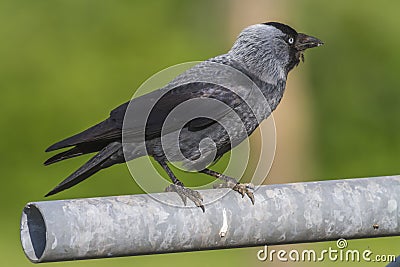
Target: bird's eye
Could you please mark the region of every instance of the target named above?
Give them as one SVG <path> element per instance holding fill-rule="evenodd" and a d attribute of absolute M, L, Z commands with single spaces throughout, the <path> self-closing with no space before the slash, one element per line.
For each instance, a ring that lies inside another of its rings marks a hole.
<path fill-rule="evenodd" d="M 292 37 L 288 39 L 288 43 L 291 44 L 295 43 L 294 42 L 294 37 L 293 39 Z"/>

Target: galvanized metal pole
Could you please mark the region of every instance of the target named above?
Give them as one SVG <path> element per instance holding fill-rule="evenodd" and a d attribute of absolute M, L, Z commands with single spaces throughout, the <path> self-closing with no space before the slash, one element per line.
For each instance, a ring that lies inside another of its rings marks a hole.
<path fill-rule="evenodd" d="M 28 203 L 23 211 L 21 223 L 21 242 L 26 255 L 33 262 L 44 262 L 177 252 L 216 249 L 334 240 L 341 238 L 351 239 L 400 235 L 400 176 L 325 181 L 263 186 L 259 187 L 255 193 L 256 202 L 254 207 L 248 199 L 242 199 L 236 192 L 230 192 L 220 200 L 206 206 L 205 214 L 198 208 L 181 208 L 159 203 L 150 195 L 136 195 Z M 174 193 L 152 194 L 160 200 L 179 204 L 182 200 Z M 200 191 L 205 200 L 219 194 L 228 192 L 224 189 Z"/>

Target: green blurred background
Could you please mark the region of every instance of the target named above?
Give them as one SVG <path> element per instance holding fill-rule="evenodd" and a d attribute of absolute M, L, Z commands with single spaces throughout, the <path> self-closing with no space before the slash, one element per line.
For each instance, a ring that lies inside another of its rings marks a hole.
<path fill-rule="evenodd" d="M 399 174 L 398 156 L 400 152 L 400 79 L 400 18 L 398 14 L 400 2 L 391 0 L 381 4 L 375 1 L 318 1 L 314 0 L 294 1 L 184 0 L 154 1 L 51 0 L 24 1 L 2 0 L 0 4 L 0 52 L 1 146 L 1 167 L 3 184 L 0 196 L 2 206 L 0 252 L 4 266 L 28 266 L 32 265 L 25 257 L 19 244 L 19 219 L 23 206 L 30 201 L 44 200 L 43 195 L 87 159 L 72 160 L 46 168 L 41 163 L 48 157 L 43 150 L 53 142 L 77 132 L 105 118 L 110 110 L 130 98 L 137 87 L 154 73 L 174 64 L 196 60 L 202 60 L 226 52 L 241 29 L 253 23 L 275 20 L 287 23 L 299 30 L 318 37 L 325 41 L 325 46 L 306 53 L 306 63 L 301 65 L 290 74 L 286 95 L 275 115 L 278 134 L 277 158 L 266 183 L 278 183 L 298 181 Z M 227 266 L 260 265 L 279 266 L 283 263 L 261 263 L 256 260 L 257 248 L 147 256 L 50 264 L 45 266 L 142 266 L 151 265 L 174 266 Z M 141 193 L 123 164 L 99 173 L 76 187 L 50 199 L 58 199 Z M 350 248 L 371 249 L 374 253 L 400 254 L 399 237 L 349 241 Z M 334 241 L 316 244 L 285 246 L 291 248 L 323 249 L 334 245 Z M 369 266 L 386 266 L 381 263 L 369 263 Z M 320 265 L 329 266 L 333 264 L 328 262 Z"/>

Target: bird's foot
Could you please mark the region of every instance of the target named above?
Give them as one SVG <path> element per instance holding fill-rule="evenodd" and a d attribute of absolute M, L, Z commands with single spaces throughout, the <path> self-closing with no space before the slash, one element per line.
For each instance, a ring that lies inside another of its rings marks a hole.
<path fill-rule="evenodd" d="M 197 207 L 201 208 L 203 212 L 205 212 L 205 208 L 203 204 L 203 199 L 200 193 L 194 190 L 184 187 L 182 183 L 178 184 L 171 184 L 164 190 L 167 192 L 175 192 L 179 195 L 183 202 L 186 207 L 187 202 L 187 198 L 189 198 Z"/>
<path fill-rule="evenodd" d="M 235 191 L 236 191 L 242 195 L 242 199 L 246 194 L 249 198 L 254 206 L 255 200 L 254 193 L 253 193 L 255 186 L 251 183 L 247 183 L 243 184 L 239 183 L 233 178 L 226 176 L 224 178 L 223 176 L 224 183 L 215 185 L 214 184 L 214 188 L 230 188 Z"/>

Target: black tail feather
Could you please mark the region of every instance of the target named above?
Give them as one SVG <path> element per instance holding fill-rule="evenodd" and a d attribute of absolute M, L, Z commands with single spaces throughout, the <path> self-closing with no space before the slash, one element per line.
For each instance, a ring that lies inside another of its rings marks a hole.
<path fill-rule="evenodd" d="M 46 166 L 60 161 L 78 156 L 95 152 L 102 150 L 107 144 L 100 142 L 93 142 L 91 143 L 87 143 L 79 144 L 75 147 L 66 151 L 57 154 L 46 160 L 44 163 Z"/>
<path fill-rule="evenodd" d="M 117 127 L 113 121 L 108 119 L 95 125 L 82 132 L 65 139 L 54 144 L 47 148 L 45 151 L 48 152 L 85 143 L 90 143 L 103 142 L 110 143 L 113 139 L 117 139 L 121 137 L 121 129 Z"/>
<path fill-rule="evenodd" d="M 55 187 L 55 188 L 45 195 L 45 197 L 55 194 L 71 187 L 77 184 L 86 179 L 95 173 L 102 169 L 110 166 L 114 164 L 123 162 L 123 156 L 111 158 L 111 156 L 117 153 L 121 148 L 121 143 L 117 142 L 113 142 L 105 147 L 97 154 L 82 166 L 63 181 Z M 67 153 L 73 149 L 66 151 Z"/>
<path fill-rule="evenodd" d="M 44 163 L 45 166 L 52 164 L 66 159 L 71 158 L 85 154 L 77 147 L 75 147 L 71 149 L 57 154 L 54 156 L 46 160 Z"/>

